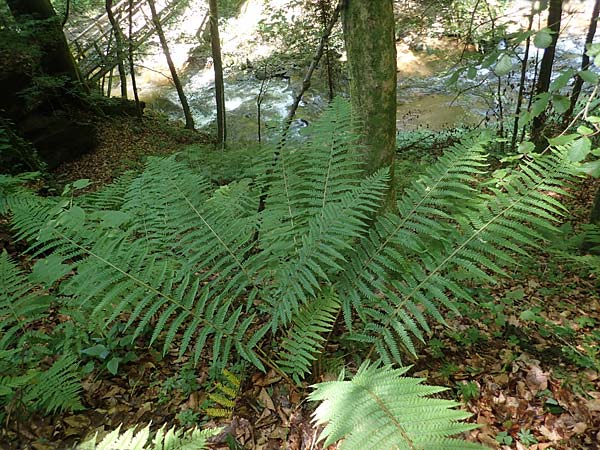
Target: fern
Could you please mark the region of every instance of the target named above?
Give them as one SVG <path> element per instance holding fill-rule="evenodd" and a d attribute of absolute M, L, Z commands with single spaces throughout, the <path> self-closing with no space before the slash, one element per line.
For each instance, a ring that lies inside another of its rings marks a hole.
<path fill-rule="evenodd" d="M 224 417 L 231 418 L 234 410 L 236 399 L 240 390 L 241 380 L 234 374 L 226 369 L 223 369 L 222 373 L 228 382 L 224 384 L 220 382 L 218 382 L 215 387 L 217 392 L 210 393 L 208 396 L 210 400 L 218 406 L 206 408 L 206 415 L 213 417 Z"/>
<path fill-rule="evenodd" d="M 105 327 L 121 321 L 138 336 L 151 325 L 150 343 L 161 342 L 164 353 L 176 345 L 180 355 L 190 352 L 197 363 L 202 355 L 212 360 L 213 374 L 218 374 L 235 352 L 261 369 L 265 369 L 256 349 L 266 334 L 281 340 L 278 364 L 298 382 L 303 378 L 338 315 L 344 319 L 343 337 L 370 345 L 372 355 L 389 364 L 401 361 L 404 352 L 416 354 L 415 340 L 425 342 L 432 320 L 445 324 L 444 310 L 456 310 L 456 300 L 471 300 L 463 288 L 465 283 L 491 282 L 541 238 L 540 230 L 553 230 L 553 223 L 564 209 L 550 194 L 562 192 L 560 187 L 573 168 L 560 151 L 530 159 L 506 180 L 486 179 L 486 149 L 493 137 L 473 134 L 451 148 L 398 198 L 397 211 L 376 215 L 389 184 L 387 169 L 362 178 L 348 103 L 338 99 L 314 126 L 315 132 L 301 148 L 287 142 L 283 148 L 260 152 L 246 177 L 213 191 L 209 181 L 175 158 L 150 159 L 144 172 L 133 178 L 123 178 L 102 192 L 72 199 L 56 198 L 33 204 L 11 206 L 12 223 L 20 237 L 30 243 L 33 255 L 44 255 L 56 270 L 51 280 L 60 280 L 60 292 L 66 304 L 93 319 L 89 327 Z M 335 292 L 341 306 L 334 310 L 333 301 L 330 292 Z M 265 192 L 264 209 L 258 208 Z"/>
<path fill-rule="evenodd" d="M 99 442 L 97 442 L 97 436 L 86 442 L 78 446 L 76 450 L 111 450 L 115 449 L 124 450 L 199 450 L 207 448 L 207 442 L 209 438 L 218 434 L 222 430 L 218 429 L 210 429 L 200 430 L 196 428 L 185 432 L 174 427 L 167 430 L 164 426 L 158 430 L 154 438 L 150 441 L 150 424 L 138 432 L 133 429 L 129 429 L 123 433 L 120 432 L 120 427 L 107 435 Z"/>
<path fill-rule="evenodd" d="M 499 188 L 488 186 L 470 192 L 470 184 L 480 184 L 476 177 L 479 158 L 470 156 L 481 152 L 480 144 L 470 147 L 462 162 L 457 159 L 450 165 L 443 160 L 437 165 L 447 170 L 418 195 L 413 196 L 415 207 L 411 212 L 415 220 L 386 216 L 379 219 L 369 241 L 362 245 L 354 261 L 353 270 L 347 272 L 339 289 L 342 298 L 348 298 L 344 308 L 347 319 L 353 306 L 365 326 L 352 338 L 369 343 L 385 363 L 399 362 L 402 352 L 399 343 L 412 353 L 416 353 L 409 333 L 423 340 L 422 330 L 429 331 L 428 323 L 423 314 L 423 310 L 440 322 L 446 323 L 435 302 L 455 310 L 453 299 L 470 299 L 460 284 L 466 279 L 475 282 L 494 282 L 494 275 L 505 275 L 503 266 L 516 264 L 515 254 L 523 254 L 525 246 L 533 246 L 543 237 L 536 230 L 542 229 L 555 230 L 553 224 L 565 210 L 551 194 L 564 194 L 560 186 L 572 175 L 572 167 L 560 152 L 552 153 L 524 163 L 507 185 Z M 451 216 L 444 218 L 444 203 L 435 202 L 427 211 L 420 210 L 428 197 L 432 197 L 440 188 L 445 199 L 458 200 L 457 210 Z M 455 188 L 443 179 L 452 176 L 453 168 L 458 166 L 457 179 L 468 183 L 467 188 L 456 182 Z M 435 226 L 427 220 L 427 215 L 438 216 L 438 222 Z M 386 294 L 382 300 L 376 296 L 380 291 Z M 399 211 L 407 210 L 400 200 Z M 409 231 L 404 227 L 407 222 L 411 222 Z M 462 201 L 470 195 L 469 203 Z M 474 161 L 474 166 L 469 167 L 469 161 Z M 410 245 L 405 242 L 412 237 Z"/>
<path fill-rule="evenodd" d="M 365 363 L 359 369 L 356 375 L 349 381 L 343 381 L 343 373 L 339 381 L 316 384 L 308 400 L 322 402 L 313 414 L 314 420 L 319 425 L 326 424 L 319 438 L 325 440 L 324 447 L 342 440 L 338 448 L 345 450 L 374 450 L 394 448 L 401 449 L 455 450 L 484 449 L 481 445 L 466 442 L 449 437 L 478 427 L 477 425 L 458 422 L 472 415 L 463 411 L 451 409 L 459 404 L 451 401 L 428 397 L 444 390 L 446 388 L 422 385 L 422 379 L 403 377 L 408 368 L 392 369 L 388 367 L 380 368 Z"/>
<path fill-rule="evenodd" d="M 23 399 L 26 404 L 31 402 L 35 405 L 35 409 L 43 409 L 48 414 L 52 414 L 58 411 L 84 409 L 79 399 L 82 388 L 80 380 L 78 360 L 74 355 L 68 355 L 59 359 L 47 370 L 31 380 L 26 393 Z"/>
<path fill-rule="evenodd" d="M 304 306 L 292 321 L 292 326 L 287 335 L 281 342 L 281 348 L 278 353 L 280 358 L 277 363 L 280 368 L 291 376 L 296 383 L 300 384 L 305 375 L 311 371 L 311 365 L 316 359 L 316 354 L 321 352 L 325 339 L 323 335 L 331 330 L 336 319 L 340 304 L 339 300 L 334 292 L 325 293 L 314 301 Z"/>
<path fill-rule="evenodd" d="M 19 336 L 25 334 L 28 324 L 44 317 L 51 298 L 43 295 L 36 295 L 36 286 L 29 282 L 25 274 L 17 268 L 16 264 L 11 260 L 5 250 L 0 255 L 0 350 L 8 349 L 16 344 Z"/>

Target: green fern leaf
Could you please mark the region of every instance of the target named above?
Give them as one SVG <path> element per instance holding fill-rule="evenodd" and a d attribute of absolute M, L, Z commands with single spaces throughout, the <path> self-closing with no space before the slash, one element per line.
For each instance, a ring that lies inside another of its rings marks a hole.
<path fill-rule="evenodd" d="M 313 414 L 315 423 L 325 426 L 319 438 L 325 440 L 324 447 L 341 440 L 338 448 L 342 450 L 375 450 L 392 448 L 441 450 L 454 449 L 484 449 L 481 445 L 465 442 L 449 437 L 477 427 L 477 425 L 458 422 L 469 417 L 469 413 L 453 409 L 458 404 L 452 401 L 427 397 L 446 389 L 444 388 L 421 385 L 422 379 L 402 377 L 408 368 L 396 369 L 375 367 L 365 363 L 359 369 L 356 375 L 349 381 L 336 381 L 317 384 L 308 398 L 312 401 L 322 401 Z"/>

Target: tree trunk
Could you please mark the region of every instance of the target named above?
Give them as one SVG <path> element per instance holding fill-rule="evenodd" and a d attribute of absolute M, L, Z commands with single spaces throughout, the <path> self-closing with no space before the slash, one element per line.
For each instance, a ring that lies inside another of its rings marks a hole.
<path fill-rule="evenodd" d="M 597 29 L 597 24 L 600 13 L 600 0 L 596 0 L 593 9 L 590 23 L 586 37 L 584 50 L 582 55 L 581 70 L 587 70 L 590 65 L 590 58 L 587 54 L 587 45 L 592 43 Z M 584 80 L 577 74 L 571 97 L 569 109 L 565 112 L 564 117 L 565 123 L 570 121 L 581 91 Z"/>
<path fill-rule="evenodd" d="M 51 4 L 49 0 L 6 0 L 11 12 L 17 22 L 23 22 L 31 19 L 35 21 L 36 39 L 39 44 L 42 53 L 41 62 L 41 68 L 46 75 L 67 75 L 72 82 L 81 82 L 82 78 L 70 50 L 62 29 L 61 22 Z"/>
<path fill-rule="evenodd" d="M 361 132 L 365 155 L 365 168 L 368 174 L 382 167 L 389 167 L 393 177 L 393 165 L 396 143 L 396 54 L 393 4 L 393 0 L 346 0 L 343 12 L 343 28 L 349 67 L 351 102 L 353 113 L 360 122 L 359 128 Z M 388 206 L 393 205 L 394 193 L 390 191 Z"/>
<path fill-rule="evenodd" d="M 600 227 L 600 188 L 598 188 L 595 197 L 592 207 L 590 215 L 589 223 Z M 593 242 L 587 239 L 582 243 L 581 249 L 583 253 L 590 253 L 594 247 L 598 246 L 598 242 Z"/>
<path fill-rule="evenodd" d="M 550 84 L 557 40 L 559 36 L 562 12 L 562 0 L 549 0 L 549 8 L 547 26 L 552 33 L 552 40 L 550 45 L 544 51 L 540 67 L 539 76 L 536 88 L 536 94 L 542 94 L 548 92 Z M 544 112 L 534 118 L 532 128 L 532 140 L 538 148 L 546 146 L 542 135 L 547 113 Z"/>
<path fill-rule="evenodd" d="M 151 11 L 152 19 L 154 25 L 162 47 L 170 72 L 182 106 L 185 118 L 185 128 L 190 129 L 194 129 L 194 123 L 189 106 L 174 64 L 169 51 L 168 44 L 161 25 L 159 16 L 158 16 L 155 5 L 154 0 L 147 0 Z"/>
<path fill-rule="evenodd" d="M 143 117 L 138 93 L 135 73 L 134 58 L 134 53 L 132 36 L 133 20 L 133 14 L 132 10 L 133 6 L 133 0 L 129 0 L 128 5 L 128 53 L 129 67 L 135 103 L 136 105 L 136 113 L 139 118 Z"/>
<path fill-rule="evenodd" d="M 220 40 L 218 24 L 218 11 L 217 0 L 209 0 L 210 28 L 211 43 L 214 73 L 215 77 L 215 91 L 217 114 L 217 143 L 223 146 L 226 140 L 226 122 L 225 99 L 224 90 L 223 71 Z"/>
<path fill-rule="evenodd" d="M 127 98 L 127 80 L 124 63 L 123 46 L 123 36 L 120 27 L 115 18 L 112 10 L 113 4 L 113 0 L 105 0 L 105 7 L 109 21 L 113 30 L 115 41 L 115 47 L 117 58 L 117 65 L 119 74 L 121 95 L 122 98 Z"/>
<path fill-rule="evenodd" d="M 511 151 L 515 152 L 518 137 L 519 127 L 519 118 L 521 111 L 525 91 L 525 87 L 531 41 L 531 37 L 529 35 L 526 40 L 524 56 L 521 62 L 521 68 L 517 101 L 513 126 L 511 145 Z M 535 12 L 534 3 L 532 6 L 528 20 L 528 25 L 527 32 L 531 32 L 533 25 L 533 21 Z"/>

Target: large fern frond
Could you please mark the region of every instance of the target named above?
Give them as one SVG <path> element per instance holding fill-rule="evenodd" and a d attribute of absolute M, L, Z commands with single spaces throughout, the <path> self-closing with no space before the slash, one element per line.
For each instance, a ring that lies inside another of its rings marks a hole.
<path fill-rule="evenodd" d="M 26 388 L 23 400 L 26 405 L 32 404 L 35 409 L 45 410 L 46 414 L 52 414 L 58 411 L 83 409 L 79 396 L 82 389 L 79 371 L 79 365 L 77 357 L 73 355 L 66 355 L 57 360 L 49 369 L 43 372 L 39 372 L 30 382 Z"/>
<path fill-rule="evenodd" d="M 281 348 L 278 353 L 280 358 L 277 362 L 277 366 L 290 375 L 295 382 L 300 384 L 302 379 L 310 372 L 312 363 L 316 360 L 325 343 L 324 335 L 331 332 L 339 311 L 340 303 L 334 292 L 326 292 L 315 300 L 305 305 L 292 320 L 292 325 L 286 336 L 281 343 Z"/>
<path fill-rule="evenodd" d="M 76 447 L 77 450 L 111 450 L 115 449 L 124 450 L 200 450 L 205 449 L 209 438 L 219 433 L 221 429 L 211 429 L 199 430 L 197 427 L 185 432 L 174 427 L 167 430 L 164 426 L 158 430 L 154 438 L 150 441 L 150 425 L 137 432 L 133 429 L 129 429 L 123 433 L 120 432 L 120 427 L 108 434 L 99 442 L 97 442 L 97 436 Z"/>
<path fill-rule="evenodd" d="M 325 447 L 341 440 L 339 447 L 342 450 L 416 449 L 441 450 L 467 450 L 484 449 L 481 445 L 470 443 L 449 437 L 478 427 L 474 424 L 459 423 L 472 414 L 452 408 L 460 404 L 452 401 L 428 397 L 446 389 L 441 387 L 421 385 L 423 379 L 403 377 L 409 368 L 393 369 L 388 367 L 380 368 L 364 363 L 350 381 L 342 380 L 317 384 L 308 398 L 313 401 L 322 401 L 313 414 L 316 424 L 325 425 L 320 437 L 324 442 Z"/>
<path fill-rule="evenodd" d="M 45 316 L 51 300 L 49 296 L 41 295 L 45 292 L 40 291 L 40 295 L 36 294 L 37 286 L 29 282 L 26 276 L 9 257 L 5 250 L 0 255 L 0 350 L 5 350 L 11 347 L 19 336 L 25 334 L 28 324 Z"/>

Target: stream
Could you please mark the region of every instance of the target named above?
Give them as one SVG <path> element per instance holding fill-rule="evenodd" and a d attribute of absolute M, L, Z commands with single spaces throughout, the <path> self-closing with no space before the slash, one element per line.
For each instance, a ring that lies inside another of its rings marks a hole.
<path fill-rule="evenodd" d="M 397 126 L 399 131 L 426 129 L 436 131 L 464 126 L 476 126 L 491 116 L 499 108 L 492 94 L 497 88 L 497 78 L 487 69 L 479 69 L 472 80 L 462 80 L 454 91 L 448 87 L 447 80 L 452 61 L 462 52 L 462 46 L 457 40 L 431 38 L 421 45 L 418 52 L 407 43 L 397 42 L 398 91 Z M 257 141 L 257 98 L 262 86 L 265 92 L 261 108 L 261 128 L 263 137 L 267 140 L 276 138 L 280 124 L 292 104 L 295 90 L 299 89 L 304 73 L 292 71 L 287 78 L 272 78 L 265 83 L 256 77 L 253 69 L 242 69 L 239 64 L 230 64 L 225 70 L 225 87 L 228 141 Z M 197 129 L 214 132 L 216 116 L 214 93 L 214 76 L 210 58 L 205 57 L 204 64 L 192 64 L 182 71 L 184 87 L 194 118 Z M 249 0 L 238 16 L 225 22 L 222 28 L 223 54 L 245 52 L 245 60 L 263 56 L 271 50 L 247 37 L 256 31 L 257 23 L 266 12 Z M 175 89 L 163 78 L 155 77 L 160 70 L 153 68 L 153 74 L 141 73 L 140 95 L 149 108 L 176 120 L 181 120 L 182 112 Z M 292 124 L 292 136 L 315 119 L 328 103 L 326 86 L 313 79 L 313 86 L 305 95 Z M 585 17 L 580 17 L 576 27 L 571 26 L 572 31 L 562 35 L 557 49 L 556 68 L 577 67 L 580 63 L 585 25 Z M 175 44 L 175 56 L 179 55 L 178 67 L 184 68 L 188 62 L 188 56 L 194 52 L 194 44 Z M 506 86 L 518 83 L 518 65 L 515 57 L 513 74 Z M 179 31 L 189 18 L 184 17 L 179 24 Z M 515 94 L 505 89 L 502 96 L 508 97 Z M 347 95 L 342 87 L 337 94 Z M 535 58 L 535 48 L 530 58 Z M 533 71 L 527 77 L 533 79 Z M 198 10 L 193 14 L 198 17 Z"/>

